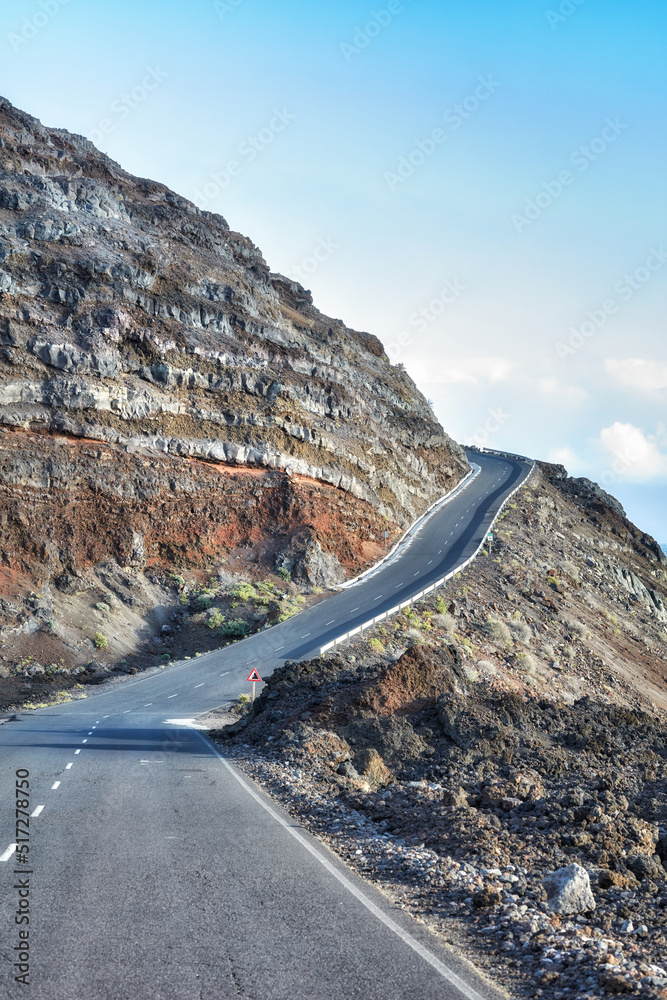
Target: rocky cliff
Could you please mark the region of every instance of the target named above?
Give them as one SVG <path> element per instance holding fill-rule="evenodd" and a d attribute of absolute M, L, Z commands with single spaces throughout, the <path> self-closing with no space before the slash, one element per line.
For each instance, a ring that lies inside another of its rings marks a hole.
<path fill-rule="evenodd" d="M 404 371 L 389 364 L 379 340 L 320 314 L 307 290 L 270 270 L 254 243 L 229 228 L 223 217 L 205 212 L 159 183 L 131 176 L 84 138 L 46 127 L 0 98 L 0 501 L 5 595 L 35 579 L 40 585 L 111 557 L 121 566 L 170 565 L 209 566 L 235 546 L 284 538 L 287 548 L 295 531 L 349 572 L 373 558 L 385 527 L 394 533 L 455 484 L 468 468 L 463 452 L 441 429 L 427 403 Z M 272 505 L 265 501 L 268 470 L 280 470 L 285 480 Z"/>

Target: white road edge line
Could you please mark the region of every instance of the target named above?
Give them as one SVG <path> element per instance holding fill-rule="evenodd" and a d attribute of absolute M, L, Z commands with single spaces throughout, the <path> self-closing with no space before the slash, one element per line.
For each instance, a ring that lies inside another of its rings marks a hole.
<path fill-rule="evenodd" d="M 31 818 L 34 818 L 39 816 L 44 809 L 46 805 L 38 805 L 31 814 Z"/>
<path fill-rule="evenodd" d="M 4 862 L 8 860 L 14 853 L 17 845 L 16 843 L 11 843 L 7 849 L 0 857 L 0 862 Z"/>
<path fill-rule="evenodd" d="M 482 996 L 451 970 L 434 954 L 371 901 L 313 845 L 256 793 L 241 774 L 237 772 L 217 750 L 200 732 L 195 730 L 197 734 L 214 753 L 232 775 L 272 818 L 276 821 L 318 861 L 363 905 L 446 980 L 470 1000 L 483 1000 Z"/>
<path fill-rule="evenodd" d="M 55 781 L 51 787 L 51 790 L 56 790 L 60 786 L 61 782 L 59 781 Z"/>

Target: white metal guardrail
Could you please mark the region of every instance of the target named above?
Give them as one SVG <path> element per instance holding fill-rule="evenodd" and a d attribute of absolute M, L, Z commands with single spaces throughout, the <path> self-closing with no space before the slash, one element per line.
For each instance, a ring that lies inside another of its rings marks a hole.
<path fill-rule="evenodd" d="M 481 472 L 481 467 L 474 465 L 466 475 L 449 493 L 435 501 L 404 533 L 400 539 L 383 558 L 358 576 L 341 584 L 337 589 L 343 590 L 355 585 L 369 578 L 379 571 L 384 565 L 394 557 L 400 548 L 406 544 L 436 510 L 447 504 L 472 482 Z"/>
<path fill-rule="evenodd" d="M 411 606 L 429 594 L 434 593 L 457 574 L 461 572 L 475 560 L 486 542 L 488 533 L 494 525 L 504 508 L 514 495 L 528 483 L 535 470 L 535 462 L 530 459 L 523 459 L 531 462 L 531 468 L 528 474 L 522 481 L 505 499 L 489 524 L 478 547 L 470 557 L 442 578 L 412 597 L 380 615 L 373 617 L 350 631 L 319 648 L 319 656 L 357 635 L 399 613 L 405 608 Z"/>

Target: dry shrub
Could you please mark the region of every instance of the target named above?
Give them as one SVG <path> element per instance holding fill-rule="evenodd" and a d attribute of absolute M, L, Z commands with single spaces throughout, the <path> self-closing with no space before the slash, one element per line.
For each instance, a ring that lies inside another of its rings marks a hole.
<path fill-rule="evenodd" d="M 485 628 L 487 633 L 495 644 L 502 648 L 509 648 L 512 644 L 512 637 L 508 625 L 504 622 L 494 618 L 490 617 L 487 619 Z"/>

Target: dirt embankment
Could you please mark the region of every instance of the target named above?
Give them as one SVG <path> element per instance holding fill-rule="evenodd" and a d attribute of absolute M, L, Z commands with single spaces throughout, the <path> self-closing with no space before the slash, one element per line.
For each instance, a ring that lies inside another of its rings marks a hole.
<path fill-rule="evenodd" d="M 559 469 L 545 466 L 506 512 L 486 553 L 437 597 L 429 598 L 323 659 L 286 666 L 270 678 L 253 712 L 215 735 L 224 750 L 361 873 L 459 947 L 515 996 L 558 999 L 623 994 L 667 998 L 667 765 L 665 563 L 653 540 L 628 523 L 621 511 L 589 484 L 563 479 Z M 570 915 L 553 911 L 542 883 L 546 876 L 573 863 L 584 868 L 596 903 Z"/>
<path fill-rule="evenodd" d="M 383 531 L 400 532 L 368 504 L 339 489 L 304 477 L 139 452 L 61 435 L 0 429 L 0 533 L 0 706 L 39 701 L 115 673 L 133 672 L 162 661 L 200 654 L 223 644 L 220 630 L 209 626 L 196 599 L 210 597 L 223 614 L 229 612 L 230 590 L 243 579 L 276 587 L 275 602 L 303 594 L 307 603 L 373 562 L 384 551 Z M 280 607 L 241 601 L 248 632 L 263 627 L 281 615 Z"/>

